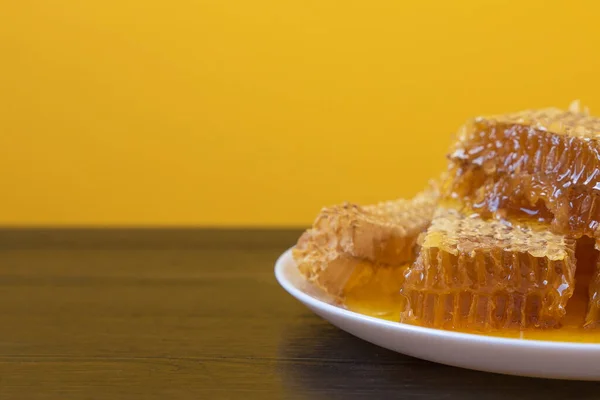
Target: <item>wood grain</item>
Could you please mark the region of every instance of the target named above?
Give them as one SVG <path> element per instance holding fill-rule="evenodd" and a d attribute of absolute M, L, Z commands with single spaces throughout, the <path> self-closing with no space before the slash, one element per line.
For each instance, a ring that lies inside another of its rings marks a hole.
<path fill-rule="evenodd" d="M 0 399 L 165 399 L 300 399 L 457 398 L 597 398 L 600 384 L 529 379 L 482 373 L 434 364 L 383 350 L 344 333 L 315 316 L 278 287 L 273 275 L 273 264 L 278 255 L 295 241 L 300 231 L 154 230 L 0 230 Z"/>

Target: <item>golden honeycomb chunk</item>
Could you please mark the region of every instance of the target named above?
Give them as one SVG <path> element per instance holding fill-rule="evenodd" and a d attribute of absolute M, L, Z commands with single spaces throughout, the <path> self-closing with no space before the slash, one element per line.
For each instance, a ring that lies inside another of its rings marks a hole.
<path fill-rule="evenodd" d="M 469 214 L 450 207 L 439 207 L 431 224 L 421 241 L 421 251 L 416 261 L 407 271 L 401 292 L 408 300 L 407 309 L 402 314 L 402 321 L 436 328 L 485 331 L 490 329 L 538 327 L 545 328 L 558 326 L 565 313 L 565 307 L 574 290 L 575 256 L 575 240 L 553 233 L 544 224 L 512 224 L 506 221 L 483 219 L 476 214 Z"/>
<path fill-rule="evenodd" d="M 401 283 L 395 284 L 391 277 L 396 273 L 401 280 L 404 272 L 397 269 L 415 261 L 417 248 L 417 238 L 429 225 L 437 201 L 438 191 L 432 188 L 409 200 L 397 200 L 366 206 L 348 204 L 325 208 L 320 213 L 312 227 L 302 235 L 293 251 L 293 256 L 301 273 L 330 294 L 339 299 L 346 297 L 345 287 L 347 283 L 356 289 L 353 293 L 357 294 L 359 288 L 364 292 L 358 296 L 377 296 L 373 293 L 367 295 L 371 287 L 380 287 L 383 294 L 392 291 L 397 293 Z M 370 275 L 374 279 L 366 279 Z"/>
<path fill-rule="evenodd" d="M 553 231 L 578 237 L 582 235 L 598 236 L 600 224 L 600 137 L 600 120 L 576 109 L 565 111 L 553 108 L 497 116 L 476 118 L 461 129 L 457 143 L 449 156 L 451 162 L 450 178 L 445 187 L 445 195 L 465 202 L 483 216 L 496 215 L 529 217 L 537 220 L 551 222 Z"/>
<path fill-rule="evenodd" d="M 409 200 L 402 199 L 365 206 L 346 203 L 342 205 L 324 208 L 317 218 L 313 226 L 313 230 L 328 237 L 329 241 L 327 245 L 334 248 L 338 251 L 352 256 L 386 264 L 397 264 L 409 262 L 414 260 L 418 235 L 426 229 L 430 222 L 437 202 L 437 192 L 433 190 L 428 190 Z"/>
<path fill-rule="evenodd" d="M 318 239 L 305 236 L 300 246 L 312 247 L 311 251 L 304 253 L 304 257 L 299 264 L 299 269 L 314 284 L 333 297 L 335 302 L 345 306 L 350 310 L 364 314 L 397 321 L 401 312 L 405 306 L 405 301 L 399 290 L 404 279 L 404 274 L 409 264 L 390 265 L 350 256 L 346 254 L 328 250 L 328 248 L 316 244 Z"/>

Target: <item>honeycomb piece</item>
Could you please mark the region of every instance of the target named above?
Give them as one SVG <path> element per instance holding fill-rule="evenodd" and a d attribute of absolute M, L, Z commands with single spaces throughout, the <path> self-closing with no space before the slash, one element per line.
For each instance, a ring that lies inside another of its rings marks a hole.
<path fill-rule="evenodd" d="M 409 200 L 402 199 L 366 206 L 361 206 L 349 203 L 323 209 L 317 218 L 313 226 L 314 231 L 326 233 L 330 240 L 329 246 L 334 247 L 341 252 L 356 257 L 386 264 L 396 264 L 409 262 L 415 259 L 416 242 L 418 235 L 426 229 L 431 220 L 437 200 L 437 190 L 428 190 Z"/>
<path fill-rule="evenodd" d="M 338 252 L 336 248 L 329 246 L 329 239 L 326 234 L 313 230 L 307 230 L 300 238 L 296 246 L 293 250 L 293 256 L 300 272 L 310 281 L 337 299 L 342 298 L 345 285 L 352 273 L 354 269 L 360 262 L 360 260 L 344 253 Z"/>
<path fill-rule="evenodd" d="M 517 328 L 534 327 L 557 327 L 565 313 L 565 307 L 574 290 L 575 253 L 575 240 L 551 232 L 543 224 L 516 225 L 497 220 L 485 220 L 475 214 L 468 215 L 450 207 L 440 207 L 436 212 L 431 225 L 422 239 L 420 254 L 413 266 L 407 270 L 401 291 L 408 300 L 407 310 L 402 314 L 402 321 L 438 328 L 462 330 L 487 330 L 513 327 Z"/>
<path fill-rule="evenodd" d="M 592 117 L 576 108 L 568 111 L 552 108 L 534 111 L 525 111 L 508 115 L 476 118 L 461 129 L 457 144 L 449 156 L 451 162 L 450 179 L 445 186 L 445 196 L 461 199 L 482 215 L 518 216 L 551 222 L 553 231 L 578 237 L 582 235 L 599 236 L 600 216 L 600 118 Z"/>
<path fill-rule="evenodd" d="M 372 270 L 402 266 L 414 261 L 416 254 L 417 237 L 427 228 L 431 220 L 438 194 L 437 189 L 431 188 L 410 200 L 398 200 L 366 206 L 360 206 L 348 204 L 323 209 L 312 227 L 302 235 L 293 251 L 293 255 L 301 273 L 329 293 L 338 298 L 344 297 L 344 287 L 358 266 L 357 274 Z M 401 284 L 397 284 L 394 290 L 398 290 Z"/>
<path fill-rule="evenodd" d="M 321 233 L 312 230 L 306 232 L 302 236 L 294 250 L 294 255 L 300 272 L 312 282 L 334 298 L 339 303 L 350 305 L 354 308 L 367 307 L 379 310 L 397 310 L 399 315 L 401 305 L 404 299 L 399 293 L 408 263 L 396 265 L 390 265 L 359 258 L 339 252 L 334 248 L 327 246 L 327 237 Z"/>

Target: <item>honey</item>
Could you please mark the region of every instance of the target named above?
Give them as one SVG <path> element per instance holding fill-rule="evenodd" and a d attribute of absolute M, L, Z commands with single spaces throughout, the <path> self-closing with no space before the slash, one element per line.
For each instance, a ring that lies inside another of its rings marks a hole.
<path fill-rule="evenodd" d="M 514 326 L 501 329 L 496 329 L 483 331 L 475 326 L 470 328 L 465 326 L 454 327 L 454 331 L 469 333 L 484 334 L 490 336 L 525 339 L 590 343 L 600 343 L 600 331 L 583 327 L 588 311 L 588 295 L 591 276 L 595 273 L 595 264 L 598 259 L 598 253 L 594 248 L 594 240 L 585 237 L 577 241 L 575 257 L 577 258 L 577 270 L 573 295 L 568 302 L 565 313 L 560 325 L 552 329 L 520 328 Z M 388 270 L 379 276 L 379 283 L 372 279 L 374 269 L 366 267 L 355 272 L 352 280 L 347 283 L 346 294 L 347 298 L 341 302 L 349 310 L 363 314 L 392 321 L 398 321 L 399 310 L 403 310 L 407 303 L 402 296 L 394 296 L 394 287 L 398 288 L 403 285 L 401 271 L 408 271 L 409 267 L 405 266 L 396 271 Z M 402 322 L 423 325 L 418 320 Z M 387 294 L 381 297 L 382 292 Z M 380 284 L 387 281 L 385 285 Z"/>
<path fill-rule="evenodd" d="M 578 253 L 578 276 L 581 276 L 581 280 L 588 283 L 587 290 L 588 298 L 587 311 L 584 323 L 585 328 L 596 328 L 600 323 L 600 270 L 599 266 L 600 260 L 597 241 L 586 238 L 580 239 L 581 247 L 580 255 Z"/>
<path fill-rule="evenodd" d="M 370 263 L 363 262 L 355 267 L 353 272 L 344 287 L 341 303 L 347 308 L 356 312 L 392 321 L 399 321 L 401 312 L 405 309 L 406 304 L 404 296 L 400 294 L 399 289 L 402 285 L 404 278 L 404 274 L 409 265 L 405 265 L 388 267 L 377 267 Z"/>
<path fill-rule="evenodd" d="M 510 328 L 499 330 L 492 330 L 483 332 L 475 329 L 457 329 L 458 332 L 481 334 L 488 336 L 522 339 L 588 343 L 600 343 L 600 331 L 593 329 L 586 329 L 581 326 L 585 316 L 588 297 L 587 296 L 587 284 L 582 288 L 576 287 L 575 292 L 568 304 L 567 311 L 560 328 L 552 329 L 542 329 L 528 328 L 522 329 L 514 328 Z M 350 310 L 355 312 L 374 317 L 397 322 L 396 316 L 400 307 L 402 307 L 402 300 L 397 304 L 384 304 L 378 301 L 372 301 L 360 298 L 345 303 L 345 307 Z"/>

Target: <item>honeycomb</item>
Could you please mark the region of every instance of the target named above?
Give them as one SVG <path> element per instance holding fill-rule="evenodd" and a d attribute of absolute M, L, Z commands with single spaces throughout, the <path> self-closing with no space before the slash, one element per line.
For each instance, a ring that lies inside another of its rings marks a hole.
<path fill-rule="evenodd" d="M 600 119 L 576 110 L 565 111 L 554 108 L 535 111 L 525 111 L 508 115 L 477 118 L 462 128 L 456 145 L 449 156 L 451 162 L 450 179 L 445 186 L 445 195 L 465 202 L 484 217 L 494 215 L 502 217 L 525 217 L 540 221 L 550 222 L 552 231 L 577 237 L 582 235 L 597 236 L 600 223 L 600 144 Z"/>
<path fill-rule="evenodd" d="M 437 200 L 437 191 L 433 189 L 421 193 L 411 200 L 402 199 L 366 206 L 347 203 L 341 205 L 322 209 L 313 226 L 314 231 L 325 233 L 329 240 L 328 246 L 335 248 L 340 252 L 356 257 L 386 264 L 396 264 L 408 262 L 414 260 L 418 235 L 426 229 L 431 220 Z"/>
<path fill-rule="evenodd" d="M 574 290 L 575 256 L 575 240 L 550 232 L 545 224 L 511 224 L 504 221 L 482 218 L 476 214 L 469 214 L 450 207 L 440 206 L 436 212 L 431 225 L 421 240 L 421 251 L 415 263 L 407 270 L 401 292 L 408 301 L 406 309 L 402 314 L 402 321 L 436 328 L 485 331 L 493 329 L 537 327 L 544 328 L 557 327 L 565 313 L 565 307 Z"/>
<path fill-rule="evenodd" d="M 333 297 L 334 301 L 354 311 L 378 317 L 397 321 L 405 303 L 404 297 L 398 292 L 404 280 L 404 273 L 409 264 L 389 265 L 358 258 L 332 250 L 319 241 L 324 237 L 311 233 L 304 233 L 295 252 L 299 269 L 314 284 Z M 302 253 L 302 257 L 297 256 Z"/>
<path fill-rule="evenodd" d="M 370 290 L 384 294 L 393 291 L 398 299 L 402 298 L 397 293 L 401 284 L 397 279 L 402 279 L 403 273 L 398 271 L 416 258 L 417 238 L 430 224 L 439 192 L 433 187 L 421 193 L 411 200 L 397 200 L 366 206 L 360 206 L 348 203 L 338 206 L 324 208 L 316 219 L 312 227 L 302 235 L 293 251 L 293 256 L 301 273 L 324 290 L 339 300 L 346 298 L 349 291 L 365 298 L 371 296 Z"/>

